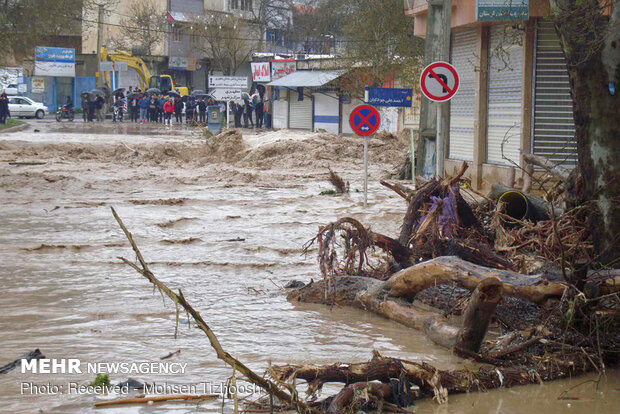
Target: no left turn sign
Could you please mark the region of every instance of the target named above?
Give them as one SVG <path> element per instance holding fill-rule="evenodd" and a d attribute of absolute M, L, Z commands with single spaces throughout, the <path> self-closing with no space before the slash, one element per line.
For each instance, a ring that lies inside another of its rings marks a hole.
<path fill-rule="evenodd" d="M 420 88 L 424 95 L 430 100 L 436 102 L 444 102 L 450 100 L 457 93 L 459 86 L 459 77 L 455 68 L 450 63 L 438 61 L 432 63 L 425 67 L 420 77 Z"/>

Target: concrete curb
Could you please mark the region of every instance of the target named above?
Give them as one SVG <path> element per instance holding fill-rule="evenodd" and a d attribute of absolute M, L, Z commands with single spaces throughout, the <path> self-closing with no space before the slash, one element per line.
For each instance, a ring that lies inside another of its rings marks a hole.
<path fill-rule="evenodd" d="M 16 132 L 24 130 L 28 128 L 29 126 L 29 124 L 25 122 L 24 124 L 19 125 L 9 128 L 2 130 L 0 130 L 0 134 Z"/>

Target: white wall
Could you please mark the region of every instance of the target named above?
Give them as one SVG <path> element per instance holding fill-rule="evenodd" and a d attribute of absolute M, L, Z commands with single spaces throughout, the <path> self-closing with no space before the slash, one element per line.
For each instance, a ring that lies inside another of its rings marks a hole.
<path fill-rule="evenodd" d="M 347 104 L 343 104 L 343 113 L 341 121 L 342 127 L 342 133 L 345 134 L 354 134 L 354 133 L 349 124 L 349 118 L 352 111 L 356 106 L 363 104 L 361 100 L 356 99 L 352 99 L 351 103 Z"/>
<path fill-rule="evenodd" d="M 314 93 L 314 130 L 322 129 L 330 133 L 337 134 L 339 133 L 339 99 L 337 95 L 325 93 Z"/>
<path fill-rule="evenodd" d="M 287 90 L 280 90 L 280 99 L 276 101 L 273 101 L 273 128 L 284 129 L 288 128 L 288 109 Z"/>

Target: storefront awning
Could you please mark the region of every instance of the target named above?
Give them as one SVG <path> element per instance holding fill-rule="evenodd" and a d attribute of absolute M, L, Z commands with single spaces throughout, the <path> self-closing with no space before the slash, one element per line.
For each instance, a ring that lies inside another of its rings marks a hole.
<path fill-rule="evenodd" d="M 320 87 L 330 82 L 343 75 L 347 71 L 343 70 L 303 70 L 301 71 L 297 71 L 274 81 L 268 84 L 268 86 L 289 87 L 293 88 L 302 87 Z"/>

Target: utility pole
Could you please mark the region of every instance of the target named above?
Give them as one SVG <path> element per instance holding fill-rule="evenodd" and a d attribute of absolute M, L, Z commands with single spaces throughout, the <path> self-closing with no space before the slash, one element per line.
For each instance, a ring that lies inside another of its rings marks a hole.
<path fill-rule="evenodd" d="M 447 135 L 448 118 L 449 114 L 448 104 L 435 105 L 427 99 L 422 99 L 420 111 L 420 131 L 418 139 L 418 150 L 416 156 L 418 167 L 417 174 L 422 176 L 431 175 L 437 170 L 432 161 L 432 155 L 436 153 L 436 148 L 440 148 L 441 154 L 436 155 L 443 157 L 444 142 L 439 143 L 437 136 L 438 130 L 441 134 L 440 139 L 444 140 Z M 425 44 L 425 66 L 435 61 L 449 61 L 450 55 L 450 29 L 452 0 L 428 0 L 428 9 Z M 443 166 L 443 160 L 434 160 L 439 166 Z M 438 119 L 442 125 L 438 128 L 437 123 Z M 438 117 L 437 109 L 441 111 Z"/>
<path fill-rule="evenodd" d="M 100 65 L 101 57 L 101 51 L 103 40 L 103 15 L 104 11 L 103 6 L 99 4 L 98 6 L 97 41 L 97 66 L 99 75 L 97 79 L 97 83 L 99 87 L 103 86 L 102 78 L 103 78 L 101 69 Z"/>

